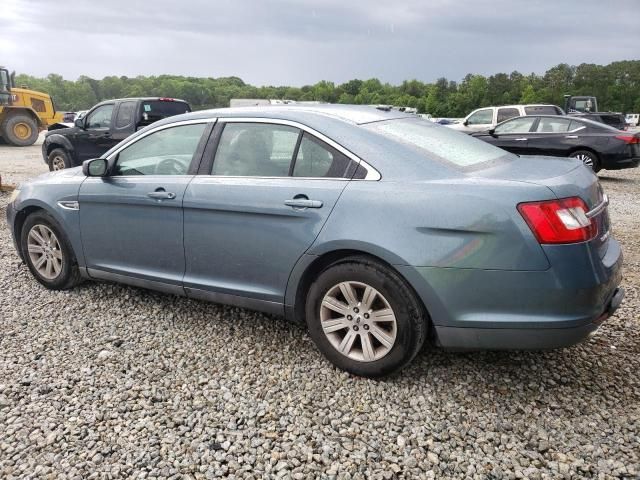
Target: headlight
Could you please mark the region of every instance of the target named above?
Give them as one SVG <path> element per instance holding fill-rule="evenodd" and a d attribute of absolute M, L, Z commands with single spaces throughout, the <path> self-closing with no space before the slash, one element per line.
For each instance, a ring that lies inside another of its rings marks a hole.
<path fill-rule="evenodd" d="M 17 189 L 14 189 L 9 198 L 9 203 L 12 203 L 17 198 L 20 193 L 20 190 L 16 188 Z"/>

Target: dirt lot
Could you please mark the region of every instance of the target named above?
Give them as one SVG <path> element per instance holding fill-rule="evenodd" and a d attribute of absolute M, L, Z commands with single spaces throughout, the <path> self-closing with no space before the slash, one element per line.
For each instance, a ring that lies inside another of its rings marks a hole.
<path fill-rule="evenodd" d="M 276 318 L 244 310 L 163 295 L 124 286 L 88 283 L 70 292 L 49 292 L 36 283 L 17 259 L 4 218 L 0 223 L 0 478 L 316 478 L 640 478 L 640 170 L 600 173 L 601 183 L 611 199 L 610 210 L 615 236 L 622 242 L 625 256 L 625 302 L 615 317 L 606 322 L 595 337 L 578 346 L 551 352 L 485 352 L 461 354 L 425 349 L 408 369 L 384 382 L 359 379 L 333 369 L 319 354 L 303 329 Z M 4 182 L 18 183 L 46 170 L 38 146 L 21 148 L 0 147 L 0 171 Z M 4 210 L 8 197 L 0 194 L 0 207 Z"/>

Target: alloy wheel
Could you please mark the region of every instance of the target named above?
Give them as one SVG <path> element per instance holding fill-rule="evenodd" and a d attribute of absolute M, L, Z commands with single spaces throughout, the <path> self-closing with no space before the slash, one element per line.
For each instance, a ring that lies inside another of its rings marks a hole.
<path fill-rule="evenodd" d="M 381 359 L 389 353 L 395 344 L 397 333 L 397 323 L 395 314 L 388 301 L 378 290 L 362 282 L 346 281 L 338 284 L 329 289 L 322 301 L 320 308 L 320 317 L 322 330 L 332 346 L 343 355 L 351 359 L 363 362 L 369 362 Z"/>
<path fill-rule="evenodd" d="M 591 168 L 595 167 L 594 166 L 594 162 L 592 157 L 586 154 L 579 154 L 574 157 L 575 158 L 581 161 L 587 166 Z"/>
<path fill-rule="evenodd" d="M 51 164 L 54 171 L 65 169 L 65 163 L 64 159 L 61 155 L 57 155 L 53 157 Z"/>
<path fill-rule="evenodd" d="M 63 263 L 63 256 L 59 241 L 53 231 L 48 227 L 42 224 L 38 224 L 33 226 L 29 232 L 27 245 L 29 257 L 33 266 L 42 277 L 51 280 L 56 278 L 61 274 Z"/>

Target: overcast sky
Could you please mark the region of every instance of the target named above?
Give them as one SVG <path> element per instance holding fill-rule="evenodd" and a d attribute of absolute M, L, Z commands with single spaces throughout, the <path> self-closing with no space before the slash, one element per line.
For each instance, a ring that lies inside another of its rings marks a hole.
<path fill-rule="evenodd" d="M 214 77 L 235 75 L 252 84 L 296 85 L 311 84 L 323 79 L 340 83 L 350 79 L 375 77 L 394 83 L 414 78 L 429 82 L 443 76 L 458 81 L 467 73 L 530 72 L 540 73 L 559 63 L 599 63 L 640 58 L 640 2 L 629 0 L 289 0 L 0 0 L 0 63 L 23 73 L 43 76 L 54 71 L 72 80 L 83 74 L 96 78 L 111 75 L 126 76 L 168 74 Z"/>

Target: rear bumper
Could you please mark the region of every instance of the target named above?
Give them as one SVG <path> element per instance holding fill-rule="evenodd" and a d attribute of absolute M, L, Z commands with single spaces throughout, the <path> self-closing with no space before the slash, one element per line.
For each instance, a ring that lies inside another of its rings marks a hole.
<path fill-rule="evenodd" d="M 617 156 L 612 158 L 603 158 L 601 168 L 608 170 L 617 170 L 622 169 L 633 168 L 637 167 L 640 163 L 640 157 L 632 157 L 618 158 Z"/>
<path fill-rule="evenodd" d="M 516 271 L 426 267 L 398 267 L 416 291 L 429 311 L 439 346 L 454 349 L 545 349 L 569 346 L 581 341 L 598 328 L 618 307 L 624 294 L 619 287 L 622 277 L 622 254 L 619 243 L 613 238 L 609 238 L 604 253 L 590 243 L 571 245 L 543 246 L 552 268 L 542 271 Z"/>
<path fill-rule="evenodd" d="M 579 343 L 594 333 L 617 309 L 620 305 L 624 296 L 623 288 L 617 288 L 614 292 L 603 313 L 596 318 L 579 325 L 567 328 L 486 328 L 435 327 L 438 344 L 448 349 L 477 350 L 541 350 L 567 347 Z"/>

